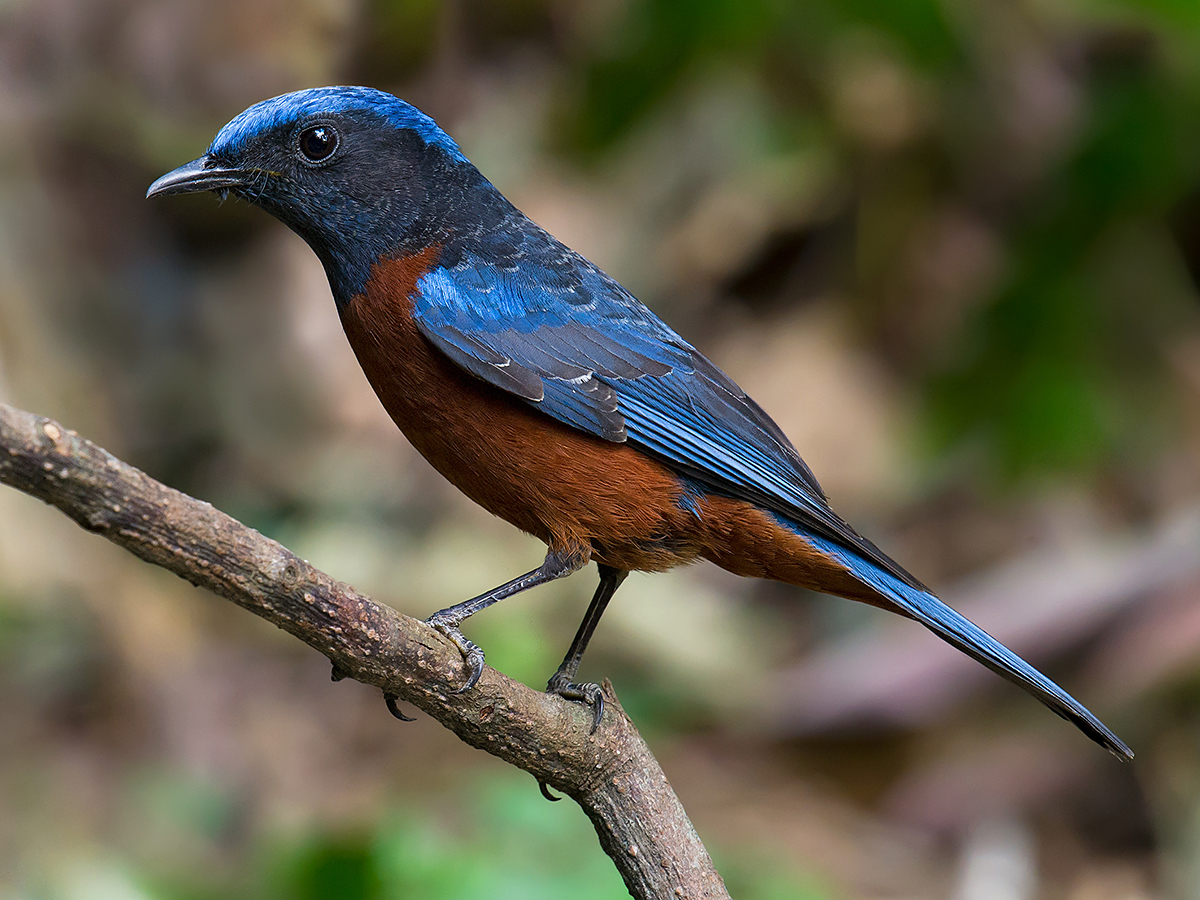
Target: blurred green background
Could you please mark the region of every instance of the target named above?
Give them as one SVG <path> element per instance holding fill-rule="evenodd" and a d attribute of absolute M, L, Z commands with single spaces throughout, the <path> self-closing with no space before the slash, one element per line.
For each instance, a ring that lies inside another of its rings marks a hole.
<path fill-rule="evenodd" d="M 161 479 L 244 519 L 337 576 L 413 615 L 425 615 L 536 565 L 541 547 L 458 497 L 409 447 L 380 409 L 344 342 L 320 265 L 301 241 L 257 209 L 208 196 L 142 200 L 152 178 L 200 154 L 218 128 L 252 101 L 324 83 L 365 83 L 391 90 L 429 111 L 508 197 L 557 236 L 601 264 L 736 378 L 784 427 L 846 517 L 947 599 L 1073 691 L 1137 750 L 1135 763 L 1120 765 L 1028 698 L 915 626 L 863 607 L 701 567 L 628 581 L 607 615 L 581 674 L 614 679 L 738 898 L 951 898 L 969 900 L 1200 898 L 1200 3 L 1184 0 L 4 0 L 0 5 L 0 399 L 55 417 Z M 542 801 L 532 780 L 467 747 L 429 721 L 395 723 L 373 689 L 331 681 L 325 660 L 248 615 L 136 561 L 29 498 L 0 490 L 0 898 L 608 898 L 625 894 L 578 808 Z M 582 574 L 491 609 L 469 625 L 496 667 L 537 686 L 553 671 L 592 592 L 594 574 Z"/>

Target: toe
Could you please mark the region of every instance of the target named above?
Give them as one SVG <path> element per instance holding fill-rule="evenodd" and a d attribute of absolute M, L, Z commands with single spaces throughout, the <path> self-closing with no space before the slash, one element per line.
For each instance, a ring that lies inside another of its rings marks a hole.
<path fill-rule="evenodd" d="M 441 618 L 436 613 L 425 621 L 451 641 L 459 650 L 463 657 L 468 670 L 468 677 L 464 685 L 450 692 L 452 694 L 462 694 L 474 687 L 481 677 L 485 662 L 485 655 L 480 647 L 465 637 L 458 627 L 458 622 Z"/>
<path fill-rule="evenodd" d="M 389 712 L 396 718 L 401 721 L 408 722 L 413 722 L 415 719 L 404 714 L 398 707 L 398 696 L 390 693 L 384 693 L 385 703 Z"/>
<path fill-rule="evenodd" d="M 593 720 L 589 734 L 595 734 L 602 720 L 605 706 L 603 691 L 596 685 L 591 685 L 595 690 L 593 695 L 589 700 L 593 709 Z"/>
<path fill-rule="evenodd" d="M 464 654 L 464 661 L 469 671 L 467 681 L 460 687 L 451 692 L 454 694 L 462 694 L 468 691 L 476 685 L 482 675 L 485 659 L 483 651 L 475 645 L 471 645 L 470 649 Z"/>
<path fill-rule="evenodd" d="M 547 687 L 547 693 L 554 693 L 568 700 L 586 704 L 592 707 L 593 713 L 593 719 L 589 733 L 594 734 L 598 728 L 602 719 L 605 705 L 603 691 L 599 685 L 594 683 L 585 683 L 579 684 L 571 682 L 564 683 L 564 679 L 559 678 L 557 673 L 550 680 Z"/>

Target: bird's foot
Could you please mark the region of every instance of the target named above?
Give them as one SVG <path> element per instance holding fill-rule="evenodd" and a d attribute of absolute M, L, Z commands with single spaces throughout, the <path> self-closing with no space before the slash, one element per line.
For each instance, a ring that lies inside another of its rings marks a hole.
<path fill-rule="evenodd" d="M 588 704 L 593 710 L 593 719 L 589 734 L 594 734 L 597 730 L 603 716 L 604 708 L 604 697 L 602 688 L 597 683 L 576 683 L 571 681 L 568 673 L 560 670 L 552 676 L 547 685 L 546 692 L 556 694 L 568 700 Z"/>
<path fill-rule="evenodd" d="M 462 694 L 474 687 L 482 675 L 485 659 L 484 653 L 480 647 L 465 637 L 459 628 L 461 619 L 444 617 L 436 613 L 424 621 L 455 644 L 462 654 L 469 673 L 465 684 L 449 693 L 454 694 Z"/>

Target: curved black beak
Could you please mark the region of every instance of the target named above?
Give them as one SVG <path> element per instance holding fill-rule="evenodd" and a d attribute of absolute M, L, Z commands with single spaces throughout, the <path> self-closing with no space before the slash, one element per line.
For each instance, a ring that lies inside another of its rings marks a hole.
<path fill-rule="evenodd" d="M 225 167 L 215 163 L 206 155 L 181 166 L 162 176 L 151 184 L 146 194 L 147 198 L 177 194 L 214 190 L 222 190 L 246 184 L 246 173 L 242 170 Z"/>

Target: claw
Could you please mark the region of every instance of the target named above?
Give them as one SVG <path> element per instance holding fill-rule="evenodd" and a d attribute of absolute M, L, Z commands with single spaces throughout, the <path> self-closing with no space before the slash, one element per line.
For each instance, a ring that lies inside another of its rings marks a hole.
<path fill-rule="evenodd" d="M 547 693 L 553 693 L 571 701 L 585 703 L 592 707 L 593 720 L 588 734 L 595 734 L 602 720 L 605 705 L 603 691 L 599 685 L 594 683 L 573 683 L 560 678 L 558 672 L 550 680 L 546 688 Z"/>
<path fill-rule="evenodd" d="M 464 655 L 464 662 L 470 671 L 467 681 L 460 687 L 450 693 L 456 695 L 465 693 L 475 686 L 481 677 L 484 666 L 484 652 L 476 646 L 472 645 L 472 649 Z"/>
<path fill-rule="evenodd" d="M 538 780 L 539 789 L 543 797 L 549 801 L 553 802 L 557 802 L 562 799 L 562 797 L 553 795 L 550 791 L 546 782 Z"/>
<path fill-rule="evenodd" d="M 476 685 L 482 674 L 486 657 L 480 647 L 466 638 L 458 627 L 458 620 L 439 618 L 436 613 L 425 621 L 455 644 L 462 654 L 469 672 L 467 680 L 464 685 L 449 692 L 454 695 L 463 694 Z"/>
<path fill-rule="evenodd" d="M 384 696 L 385 703 L 389 712 L 400 721 L 409 722 L 415 721 L 415 717 L 409 717 L 400 710 L 397 704 L 398 696 L 390 693 L 385 693 Z"/>
<path fill-rule="evenodd" d="M 595 694 L 595 698 L 592 702 L 594 712 L 592 725 L 588 734 L 595 734 L 601 722 L 604 711 L 604 698 L 603 693 L 597 685 L 597 690 Z"/>

